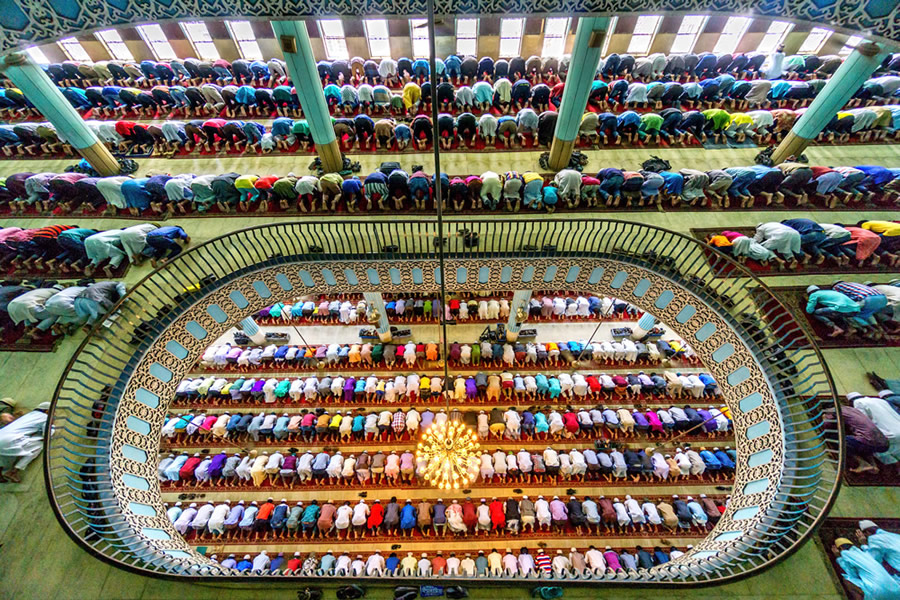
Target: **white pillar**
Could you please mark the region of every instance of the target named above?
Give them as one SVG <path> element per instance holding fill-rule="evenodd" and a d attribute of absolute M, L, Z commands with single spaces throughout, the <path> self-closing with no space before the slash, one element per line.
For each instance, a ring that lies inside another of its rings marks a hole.
<path fill-rule="evenodd" d="M 530 299 L 532 295 L 532 290 L 516 290 L 510 303 L 510 312 L 506 328 L 507 334 L 507 341 L 512 342 L 517 341 L 519 331 L 521 327 L 521 323 L 527 320 Z M 517 314 L 521 308 L 524 312 L 524 317 L 520 322 Z"/>
<path fill-rule="evenodd" d="M 637 325 L 634 329 L 634 332 L 631 337 L 634 340 L 638 340 L 642 338 L 651 330 L 656 326 L 656 318 L 645 312 L 638 321 Z"/>
<path fill-rule="evenodd" d="M 265 343 L 265 334 L 261 332 L 258 325 L 252 317 L 247 317 L 241 321 L 239 325 L 242 330 L 251 340 L 254 344 L 261 345 Z"/>
<path fill-rule="evenodd" d="M 368 316 L 374 312 L 377 312 L 378 318 L 378 322 L 376 328 L 380 341 L 385 342 L 390 342 L 392 338 L 388 318 L 382 296 L 379 292 L 364 292 L 364 298 L 367 304 Z"/>

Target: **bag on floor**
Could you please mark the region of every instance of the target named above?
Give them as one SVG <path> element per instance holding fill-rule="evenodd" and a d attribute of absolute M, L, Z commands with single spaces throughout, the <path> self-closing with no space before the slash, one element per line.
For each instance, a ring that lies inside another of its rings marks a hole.
<path fill-rule="evenodd" d="M 650 171 L 650 172 L 659 173 L 663 171 L 667 171 L 671 169 L 671 164 L 667 161 L 655 155 L 651 155 L 651 158 L 642 163 L 643 170 Z"/>
<path fill-rule="evenodd" d="M 563 588 L 556 586 L 542 586 L 544 587 L 535 588 L 532 592 L 532 597 L 539 597 L 545 600 L 550 600 L 562 597 L 564 592 Z"/>
<path fill-rule="evenodd" d="M 402 170 L 400 163 L 395 161 L 386 161 L 382 162 L 379 168 L 379 171 L 386 176 L 388 176 L 395 170 Z"/>

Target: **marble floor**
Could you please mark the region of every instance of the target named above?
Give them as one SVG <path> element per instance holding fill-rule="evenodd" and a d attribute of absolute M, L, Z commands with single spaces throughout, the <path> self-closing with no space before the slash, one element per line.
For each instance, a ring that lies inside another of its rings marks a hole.
<path fill-rule="evenodd" d="M 0 486 L 0 598 L 55 600 L 134 599 L 242 599 L 292 597 L 299 586 L 284 584 L 193 584 L 138 576 L 105 564 L 83 552 L 60 530 L 46 497 L 40 465 L 37 461 L 28 469 L 21 484 Z M 832 580 L 823 552 L 811 539 L 792 556 L 757 576 L 718 587 L 664 590 L 615 588 L 601 591 L 582 588 L 567 589 L 565 598 L 657 598 L 663 593 L 669 598 L 719 598 L 840 599 L 842 593 Z M 81 333 L 62 342 L 53 354 L 0 353 L 0 396 L 15 396 L 25 410 L 51 398 L 58 380 L 81 339 Z M 674 167 L 708 168 L 751 163 L 757 149 L 706 150 L 692 149 L 589 150 L 591 172 L 608 165 L 635 168 L 652 153 L 671 161 Z M 725 214 L 706 211 L 674 213 L 603 213 L 603 217 L 642 222 L 684 232 L 693 227 L 752 226 L 763 220 L 805 216 L 820 220 L 847 220 L 847 213 L 813 212 L 738 212 Z M 865 373 L 873 370 L 886 377 L 900 371 L 900 348 L 882 349 L 844 349 L 823 351 L 840 394 L 852 391 L 871 392 Z M 171 172 L 216 173 L 229 171 L 306 172 L 308 157 L 247 157 L 243 158 L 161 159 L 139 160 L 141 174 L 153 169 Z M 897 517 L 900 501 L 900 488 L 865 488 L 844 486 L 830 514 L 837 517 Z M 451 173 L 536 169 L 537 153 L 455 154 L 442 157 L 442 169 Z M 885 145 L 816 148 L 806 151 L 812 163 L 829 164 L 878 164 L 900 168 L 900 146 Z M 269 222 L 267 218 L 187 219 L 186 226 L 195 242 L 204 241 L 243 227 Z M 0 160 L 0 176 L 22 171 L 58 171 L 75 161 L 28 161 Z M 834 276 L 786 276 L 767 279 L 769 285 L 802 285 L 834 281 Z M 402 165 L 423 164 L 427 170 L 433 169 L 432 154 L 402 156 Z M 91 226 L 107 228 L 128 226 L 134 222 L 114 219 L 90 219 Z M 529 587 L 504 587 L 501 598 L 528 598 Z M 498 589 L 470 587 L 471 598 L 497 598 Z M 149 265 L 130 269 L 125 282 L 132 285 L 149 272 Z M 25 227 L 49 224 L 47 219 L 15 219 L 14 224 Z M 386 157 L 360 156 L 364 173 Z M 867 216 L 891 219 L 898 217 L 895 211 L 866 211 Z M 391 598 L 388 588 L 372 589 L 367 598 Z M 881 274 L 871 279 L 886 281 L 897 275 Z M 66 222 L 79 223 L 81 219 L 67 217 Z"/>

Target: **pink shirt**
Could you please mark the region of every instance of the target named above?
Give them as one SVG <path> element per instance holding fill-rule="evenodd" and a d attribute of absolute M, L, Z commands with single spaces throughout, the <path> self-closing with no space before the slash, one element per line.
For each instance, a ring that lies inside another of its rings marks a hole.
<path fill-rule="evenodd" d="M 414 466 L 414 455 L 409 452 L 404 452 L 400 458 L 400 469 L 412 469 Z"/>

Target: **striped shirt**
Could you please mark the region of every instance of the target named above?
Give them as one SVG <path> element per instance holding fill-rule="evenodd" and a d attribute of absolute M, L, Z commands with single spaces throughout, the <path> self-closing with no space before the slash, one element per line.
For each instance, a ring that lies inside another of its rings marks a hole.
<path fill-rule="evenodd" d="M 842 281 L 833 285 L 832 290 L 842 293 L 857 302 L 861 301 L 863 298 L 882 295 L 881 293 L 871 287 L 853 282 L 846 282 Z"/>
<path fill-rule="evenodd" d="M 61 232 L 71 229 L 75 229 L 75 226 L 71 225 L 53 225 L 36 229 L 33 234 L 32 239 L 38 238 L 51 239 L 57 239 Z"/>
<path fill-rule="evenodd" d="M 535 556 L 535 563 L 537 564 L 538 568 L 543 570 L 544 572 L 549 573 L 551 572 L 551 559 L 546 553 L 540 553 Z"/>

